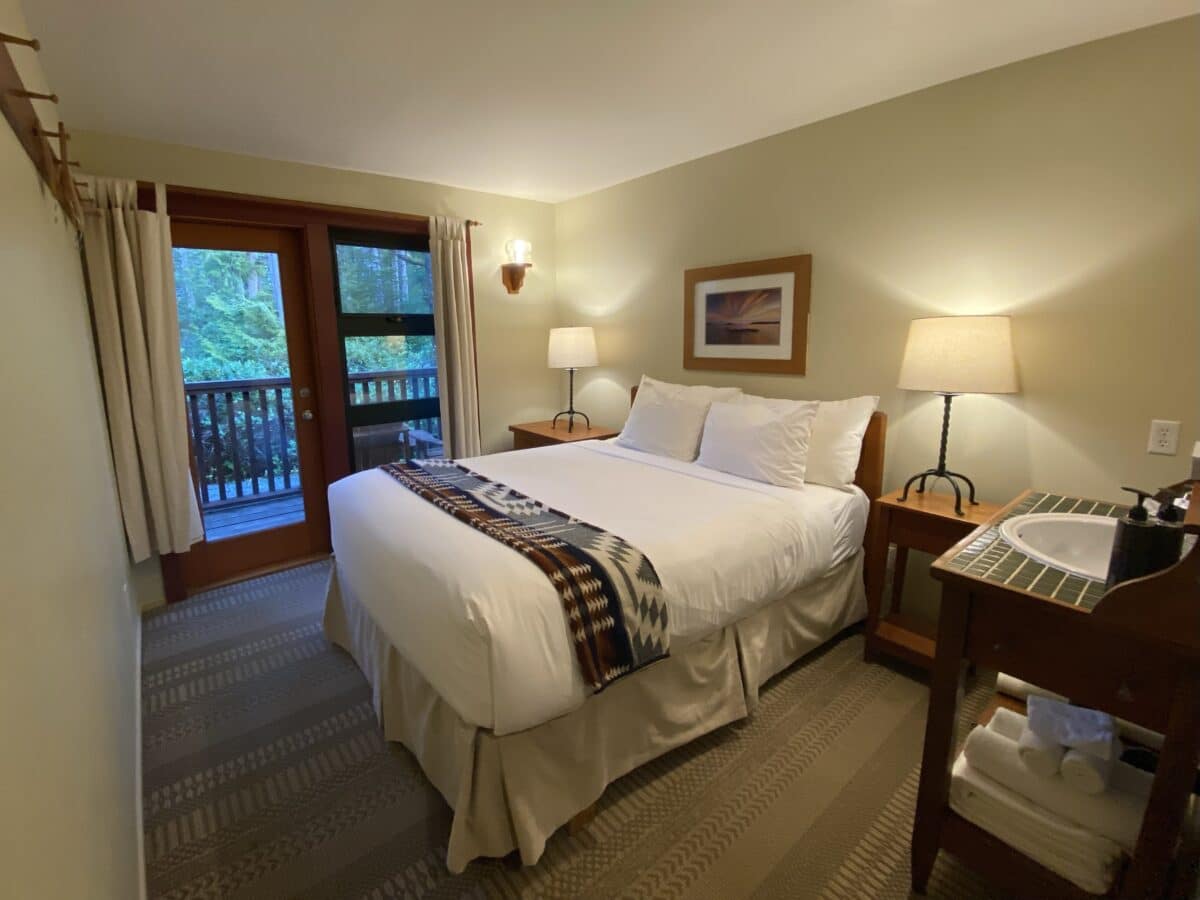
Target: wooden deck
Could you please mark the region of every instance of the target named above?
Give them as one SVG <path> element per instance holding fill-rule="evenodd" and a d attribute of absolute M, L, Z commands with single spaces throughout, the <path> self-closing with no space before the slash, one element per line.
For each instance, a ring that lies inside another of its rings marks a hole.
<path fill-rule="evenodd" d="M 204 510 L 203 517 L 208 541 L 216 541 L 250 533 L 300 522 L 305 519 L 303 499 L 299 493 L 282 496 L 267 496 L 260 499 L 228 507 Z"/>

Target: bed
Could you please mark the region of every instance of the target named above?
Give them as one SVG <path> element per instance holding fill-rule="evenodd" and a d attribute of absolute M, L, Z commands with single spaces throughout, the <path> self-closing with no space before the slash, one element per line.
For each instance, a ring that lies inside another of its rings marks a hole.
<path fill-rule="evenodd" d="M 545 576 L 524 557 L 433 507 L 377 470 L 362 471 L 329 487 L 334 555 L 325 614 L 326 635 L 352 654 L 371 686 L 385 738 L 405 744 L 454 811 L 446 864 L 456 873 L 475 857 L 519 853 L 524 864 L 537 862 L 551 833 L 597 801 L 607 784 L 649 760 L 751 712 L 764 681 L 865 616 L 862 566 L 871 502 L 879 494 L 886 419 L 876 412 L 868 427 L 854 487 L 782 488 L 600 441 L 556 445 L 460 461 L 473 470 L 625 538 L 652 559 L 669 602 L 671 655 L 591 693 L 575 664 L 559 599 Z"/>

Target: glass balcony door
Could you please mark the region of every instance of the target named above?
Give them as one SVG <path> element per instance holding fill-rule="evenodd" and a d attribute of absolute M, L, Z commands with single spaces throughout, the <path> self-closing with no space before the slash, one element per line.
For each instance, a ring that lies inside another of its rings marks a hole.
<path fill-rule="evenodd" d="M 329 548 L 313 368 L 298 236 L 292 230 L 172 221 L 173 257 L 193 473 L 207 539 L 183 557 L 186 586 L 194 589 L 258 569 L 309 556 Z"/>
<path fill-rule="evenodd" d="M 430 256 L 427 236 L 334 230 L 331 234 L 348 441 L 352 468 L 357 471 L 395 461 L 443 456 Z"/>

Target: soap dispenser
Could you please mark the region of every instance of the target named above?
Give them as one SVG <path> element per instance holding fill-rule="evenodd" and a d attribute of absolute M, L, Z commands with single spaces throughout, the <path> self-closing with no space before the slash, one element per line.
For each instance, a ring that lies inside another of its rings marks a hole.
<path fill-rule="evenodd" d="M 1172 566 L 1178 562 L 1182 554 L 1184 531 L 1181 520 L 1181 511 L 1168 499 L 1160 504 L 1155 520 L 1154 536 L 1149 569 L 1147 575 Z"/>
<path fill-rule="evenodd" d="M 1106 582 L 1106 590 L 1110 590 L 1119 583 L 1144 576 L 1152 571 L 1151 566 L 1155 558 L 1155 545 L 1159 536 L 1156 532 L 1157 526 L 1149 520 L 1149 515 L 1143 503 L 1151 494 L 1135 488 L 1125 487 L 1121 489 L 1137 494 L 1137 502 L 1126 514 L 1118 520 Z"/>

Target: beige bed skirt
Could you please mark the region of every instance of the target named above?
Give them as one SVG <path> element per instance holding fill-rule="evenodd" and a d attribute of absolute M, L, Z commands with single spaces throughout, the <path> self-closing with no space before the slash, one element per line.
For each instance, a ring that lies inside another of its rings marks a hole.
<path fill-rule="evenodd" d="M 552 832 L 600 798 L 607 785 L 646 762 L 750 713 L 766 680 L 865 615 L 861 551 L 816 582 L 614 684 L 590 698 L 577 710 L 525 731 L 499 736 L 463 721 L 411 664 L 401 657 L 355 596 L 351 577 L 341 573 L 335 563 L 330 578 L 324 620 L 327 637 L 350 652 L 371 685 L 375 707 L 387 740 L 400 742 L 411 751 L 454 812 L 447 857 L 448 869 L 458 874 L 474 857 L 502 857 L 517 848 L 525 865 L 537 863 Z"/>

